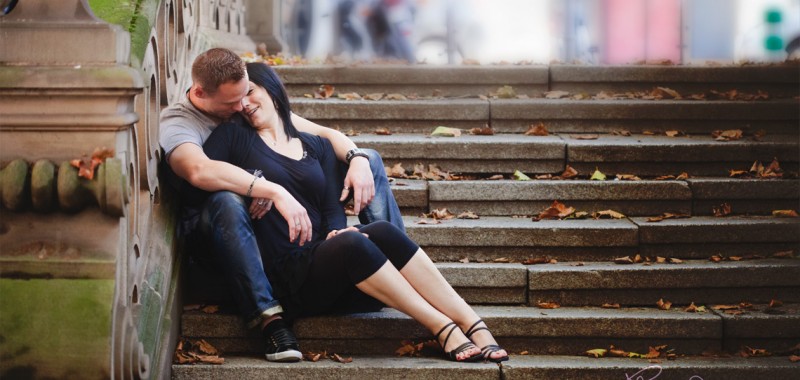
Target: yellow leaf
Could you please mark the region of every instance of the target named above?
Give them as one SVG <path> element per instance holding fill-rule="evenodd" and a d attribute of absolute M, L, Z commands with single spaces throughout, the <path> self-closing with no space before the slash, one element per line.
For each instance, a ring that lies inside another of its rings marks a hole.
<path fill-rule="evenodd" d="M 595 172 L 592 175 L 590 179 L 593 180 L 601 180 L 601 181 L 606 179 L 606 175 L 599 171 L 600 170 L 596 168 Z"/>
<path fill-rule="evenodd" d="M 498 98 L 503 98 L 507 99 L 516 98 L 517 95 L 512 86 L 504 85 L 506 86 L 503 86 L 498 89 L 496 94 Z"/>
<path fill-rule="evenodd" d="M 600 358 L 605 356 L 608 350 L 604 349 L 592 349 L 592 350 L 585 351 L 587 355 L 596 358 Z"/>
<path fill-rule="evenodd" d="M 461 130 L 457 128 L 451 128 L 442 126 L 438 126 L 431 134 L 431 136 L 444 137 L 457 137 L 461 136 Z"/>
<path fill-rule="evenodd" d="M 520 171 L 519 170 L 515 170 L 514 174 L 513 172 L 513 177 L 515 180 L 522 181 L 528 181 L 532 179 Z"/>

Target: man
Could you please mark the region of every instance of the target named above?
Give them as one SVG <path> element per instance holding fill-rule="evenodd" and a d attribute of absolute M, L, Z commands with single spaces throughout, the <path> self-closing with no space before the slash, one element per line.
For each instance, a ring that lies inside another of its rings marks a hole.
<path fill-rule="evenodd" d="M 310 240 L 312 234 L 310 221 L 305 209 L 281 187 L 231 164 L 209 159 L 201 147 L 216 126 L 242 110 L 242 100 L 247 93 L 249 83 L 244 62 L 234 53 L 226 49 L 215 48 L 207 51 L 196 58 L 192 66 L 192 85 L 183 100 L 164 109 L 161 114 L 160 146 L 164 149 L 168 168 L 181 179 L 175 182 L 179 192 L 188 184 L 211 193 L 206 199 L 193 199 L 192 192 L 185 192 L 183 213 L 179 233 L 186 241 L 193 259 L 202 265 L 220 273 L 248 326 L 261 329 L 266 344 L 265 355 L 269 361 L 299 361 L 302 357 L 296 339 L 281 317 L 283 309 L 274 296 L 265 272 L 249 218 L 262 218 L 273 206 L 287 220 L 291 240 L 299 239 L 301 245 Z M 340 201 L 345 201 L 352 193 L 355 211 L 363 223 L 379 220 L 388 220 L 402 229 L 402 219 L 389 187 L 381 159 L 377 152 L 360 150 L 347 137 L 335 130 L 325 128 L 293 114 L 292 121 L 298 130 L 330 139 L 338 158 L 348 163 Z"/>

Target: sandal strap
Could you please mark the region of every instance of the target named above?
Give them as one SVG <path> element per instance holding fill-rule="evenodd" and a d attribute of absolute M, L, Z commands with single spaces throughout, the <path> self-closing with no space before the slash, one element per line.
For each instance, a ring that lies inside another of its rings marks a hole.
<path fill-rule="evenodd" d="M 500 358 L 492 358 L 491 355 L 496 352 L 504 349 L 498 345 L 491 344 L 482 348 L 481 351 L 482 356 L 487 360 L 495 362 L 502 362 L 508 360 L 508 355 Z"/>
<path fill-rule="evenodd" d="M 453 350 L 445 353 L 453 360 L 457 360 L 457 355 L 471 348 L 477 348 L 473 343 L 468 341 L 460 345 Z M 471 359 L 473 357 L 466 359 L 467 360 Z"/>
<path fill-rule="evenodd" d="M 484 323 L 485 325 L 484 320 L 480 319 L 472 325 L 467 331 L 465 334 L 466 337 L 471 339 L 471 336 L 476 332 L 482 330 L 487 330 L 488 332 L 488 327 L 484 326 L 477 328 L 476 328 L 480 323 Z"/>
<path fill-rule="evenodd" d="M 446 345 L 455 328 L 457 327 L 455 323 L 454 322 L 450 322 L 444 326 L 435 336 L 437 341 L 441 342 L 440 339 L 441 334 L 449 327 L 451 327 L 449 331 L 444 340 L 444 342 L 440 343 L 443 349 Z"/>

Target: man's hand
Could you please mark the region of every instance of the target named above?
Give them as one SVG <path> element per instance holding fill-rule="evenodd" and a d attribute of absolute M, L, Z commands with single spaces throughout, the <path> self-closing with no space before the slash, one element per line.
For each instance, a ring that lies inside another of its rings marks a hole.
<path fill-rule="evenodd" d="M 273 204 L 272 200 L 264 198 L 254 198 L 251 202 L 249 209 L 249 213 L 252 219 L 258 220 L 262 218 L 271 208 Z"/>
<path fill-rule="evenodd" d="M 373 174 L 370 168 L 368 158 L 357 156 L 351 160 L 347 174 L 344 180 L 344 187 L 339 201 L 346 200 L 352 188 L 353 192 L 354 211 L 356 215 L 371 202 L 375 194 L 375 190 L 373 178 Z"/>
<path fill-rule="evenodd" d="M 274 200 L 274 205 L 288 223 L 289 229 L 289 234 L 290 242 L 294 242 L 299 236 L 299 245 L 302 246 L 306 242 L 311 240 L 312 236 L 312 226 L 306 210 L 295 198 L 290 195 L 287 191 L 283 190 Z"/>

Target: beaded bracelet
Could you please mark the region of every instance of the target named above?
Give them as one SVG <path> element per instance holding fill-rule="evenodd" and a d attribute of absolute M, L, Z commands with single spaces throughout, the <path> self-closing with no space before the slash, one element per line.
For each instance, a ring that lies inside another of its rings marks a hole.
<path fill-rule="evenodd" d="M 247 197 L 250 197 L 253 189 L 253 187 L 258 178 L 260 178 L 262 175 L 262 171 L 257 169 L 253 172 L 254 178 L 250 185 L 248 190 L 246 194 Z"/>

